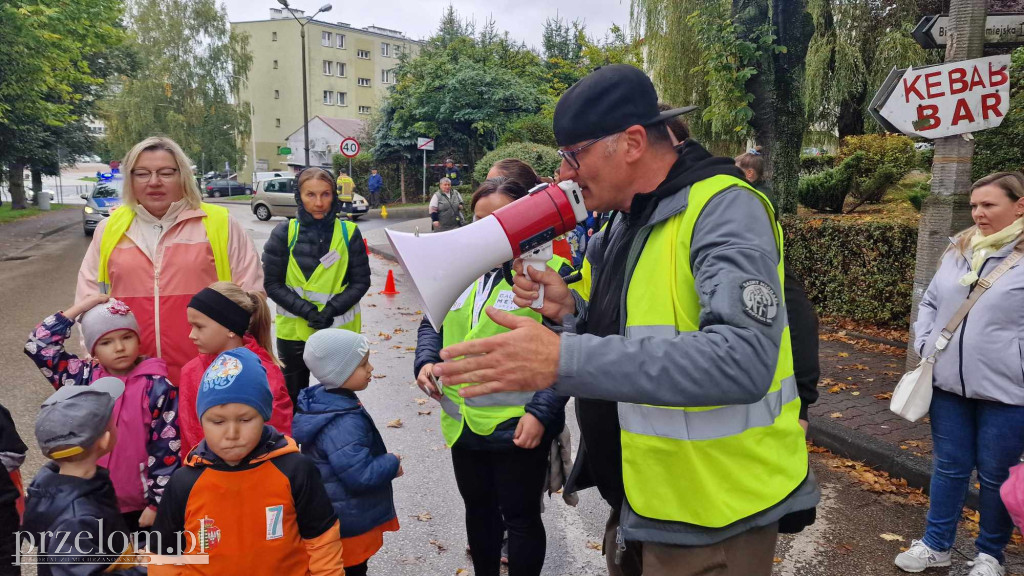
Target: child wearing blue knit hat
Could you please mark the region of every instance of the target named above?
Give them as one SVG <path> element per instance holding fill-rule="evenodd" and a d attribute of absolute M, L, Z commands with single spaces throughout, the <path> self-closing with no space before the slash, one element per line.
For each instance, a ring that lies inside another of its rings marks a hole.
<path fill-rule="evenodd" d="M 209 554 L 209 564 L 193 566 L 195 575 L 268 574 L 295 576 L 321 576 L 341 574 L 343 564 L 339 522 L 313 462 L 301 454 L 295 441 L 265 423 L 272 414 L 273 400 L 265 370 L 258 355 L 243 347 L 220 353 L 202 376 L 197 395 L 196 408 L 205 438 L 188 454 L 184 466 L 173 475 L 165 491 L 154 527 L 163 542 L 185 547 L 178 536 L 185 531 L 198 535 L 199 544 L 187 550 L 169 547 L 167 554 Z"/>
<path fill-rule="evenodd" d="M 317 331 L 306 342 L 303 359 L 310 372 L 321 383 L 300 392 L 293 422 L 293 431 L 305 454 L 313 460 L 319 470 L 334 509 L 341 522 L 340 533 L 345 550 L 345 575 L 360 576 L 367 574 L 367 561 L 383 546 L 383 532 L 399 530 L 391 482 L 403 473 L 399 455 L 388 453 L 378 429 L 356 395 L 357 391 L 365 390 L 371 381 L 373 368 L 369 361 L 369 344 L 362 335 L 341 328 Z"/>

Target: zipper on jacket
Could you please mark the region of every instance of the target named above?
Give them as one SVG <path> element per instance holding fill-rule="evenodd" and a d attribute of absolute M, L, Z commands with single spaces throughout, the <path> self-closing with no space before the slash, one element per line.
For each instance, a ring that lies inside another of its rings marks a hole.
<path fill-rule="evenodd" d="M 614 561 L 615 565 L 621 565 L 622 555 L 626 551 L 626 547 L 622 531 L 621 525 L 616 527 L 616 549 L 614 553 Z"/>

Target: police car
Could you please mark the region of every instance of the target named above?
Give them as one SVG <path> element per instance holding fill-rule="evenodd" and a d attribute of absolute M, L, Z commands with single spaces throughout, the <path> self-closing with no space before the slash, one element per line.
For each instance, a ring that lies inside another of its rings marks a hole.
<path fill-rule="evenodd" d="M 92 192 L 80 195 L 86 202 L 83 212 L 83 227 L 85 235 L 92 236 L 99 222 L 110 216 L 111 211 L 121 205 L 121 195 L 123 184 L 123 177 L 119 174 L 104 173 L 99 176 L 99 180 L 94 186 Z"/>

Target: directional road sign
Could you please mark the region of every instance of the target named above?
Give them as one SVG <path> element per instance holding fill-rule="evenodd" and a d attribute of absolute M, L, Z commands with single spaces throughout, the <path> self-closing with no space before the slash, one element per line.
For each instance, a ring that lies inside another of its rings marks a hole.
<path fill-rule="evenodd" d="M 1009 46 L 1024 45 L 1024 14 L 994 14 L 986 16 L 985 33 L 985 45 L 1000 46 Z M 947 44 L 951 30 L 948 15 L 932 15 L 923 17 L 911 33 L 915 40 L 923 47 L 927 49 L 933 49 L 943 47 Z"/>

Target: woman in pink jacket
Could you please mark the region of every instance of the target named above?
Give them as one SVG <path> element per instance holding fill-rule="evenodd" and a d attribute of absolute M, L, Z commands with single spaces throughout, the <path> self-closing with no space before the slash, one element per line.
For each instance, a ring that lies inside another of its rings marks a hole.
<path fill-rule="evenodd" d="M 255 247 L 243 228 L 224 207 L 203 203 L 191 167 L 191 161 L 174 141 L 163 137 L 152 137 L 134 145 L 120 166 L 124 174 L 123 205 L 97 226 L 92 242 L 80 268 L 75 302 L 97 292 L 107 293 L 127 303 L 136 314 L 141 332 L 140 354 L 165 359 L 170 381 L 177 383 L 182 366 L 199 354 L 189 337 L 186 306 L 193 295 L 217 280 L 234 282 L 247 291 L 263 291 L 263 274 Z"/>

